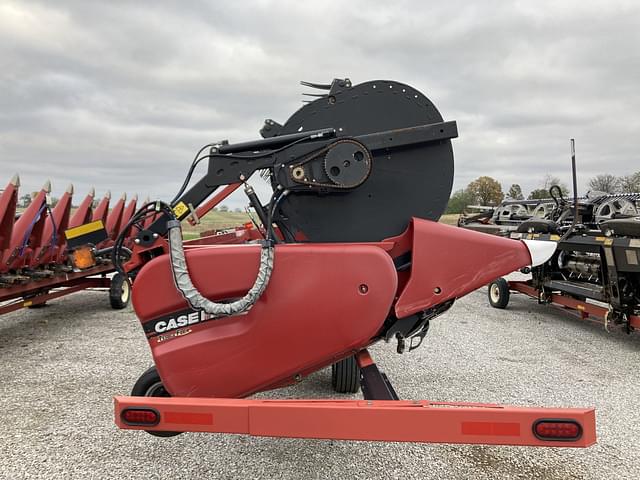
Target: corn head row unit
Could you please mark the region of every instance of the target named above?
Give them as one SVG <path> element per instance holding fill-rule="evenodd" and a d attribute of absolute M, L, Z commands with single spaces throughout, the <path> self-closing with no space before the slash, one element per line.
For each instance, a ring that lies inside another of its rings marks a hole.
<path fill-rule="evenodd" d="M 279 437 L 584 447 L 595 443 L 595 414 L 592 408 L 563 409 L 402 400 L 366 350 L 377 341 L 395 342 L 399 354 L 420 346 L 432 320 L 450 308 L 456 299 L 511 271 L 546 261 L 556 248 L 554 242 L 514 241 L 437 223 L 450 195 L 454 172 L 451 139 L 458 137 L 456 122 L 444 120 L 431 101 L 413 87 L 392 81 L 372 81 L 353 86 L 348 79 L 337 79 L 328 85 L 303 83 L 320 91 L 282 125 L 267 119 L 258 140 L 233 144 L 223 141 L 207 145 L 198 152 L 186 179 L 173 200 L 147 203 L 128 222 L 113 248 L 115 268 L 134 276 L 132 302 L 156 364 L 140 377 L 129 397 L 115 397 L 115 421 L 120 428 L 145 430 L 155 435 L 168 436 L 188 431 L 233 433 Z M 239 187 L 243 189 L 262 226 L 182 245 L 181 221 L 194 221 Z M 250 400 L 252 394 L 301 382 L 311 373 L 332 364 L 334 389 L 344 392 L 361 388 L 364 400 Z M 271 182 L 271 198 L 263 204 L 248 181 L 258 171 Z M 151 220 L 151 224 L 137 235 L 130 256 L 120 250 L 130 226 Z M 188 189 L 194 168 L 201 160 L 208 163 L 207 173 Z"/>
<path fill-rule="evenodd" d="M 495 308 L 505 308 L 509 303 L 511 291 L 523 293 L 537 299 L 539 303 L 552 304 L 573 310 L 582 318 L 603 322 L 606 329 L 619 328 L 629 332 L 640 327 L 640 194 L 634 193 L 612 195 L 593 191 L 581 198 L 565 199 L 560 188 L 555 186 L 550 189 L 550 198 L 536 201 L 509 201 L 471 216 L 462 216 L 459 223 L 462 227 L 515 239 L 537 239 L 557 242 L 557 250 L 549 260 L 531 269 L 526 267 L 524 272 L 533 275 L 529 281 L 508 281 L 501 278 L 489 284 L 489 301 Z"/>
<path fill-rule="evenodd" d="M 0 193 L 0 315 L 26 307 L 33 308 L 44 305 L 47 301 L 88 288 L 108 289 L 111 306 L 117 309 L 123 308 L 129 303 L 130 285 L 125 275 L 108 275 L 115 272 L 110 258 L 114 241 L 120 232 L 120 226 L 127 223 L 137 209 L 137 197 L 127 203 L 125 194 L 110 208 L 110 193 L 106 195 L 95 205 L 94 190 L 88 193 L 76 209 L 72 209 L 73 186 L 69 186 L 53 207 L 50 200 L 51 184 L 47 181 L 40 191 L 36 193 L 25 210 L 18 213 L 19 187 L 21 182 L 16 174 Z M 137 230 L 130 230 L 125 247 L 130 246 Z"/>

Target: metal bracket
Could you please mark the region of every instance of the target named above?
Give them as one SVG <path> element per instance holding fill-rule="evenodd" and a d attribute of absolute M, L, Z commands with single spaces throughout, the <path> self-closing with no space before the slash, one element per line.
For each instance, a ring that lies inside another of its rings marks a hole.
<path fill-rule="evenodd" d="M 360 368 L 360 383 L 364 400 L 400 400 L 386 375 L 378 369 L 377 365 L 373 361 L 367 350 L 363 350 L 356 355 L 356 359 Z"/>

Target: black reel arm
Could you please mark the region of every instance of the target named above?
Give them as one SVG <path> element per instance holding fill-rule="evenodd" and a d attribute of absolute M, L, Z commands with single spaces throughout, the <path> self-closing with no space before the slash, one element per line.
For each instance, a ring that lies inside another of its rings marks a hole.
<path fill-rule="evenodd" d="M 246 181 L 255 171 L 268 169 L 272 171 L 275 183 L 290 192 L 319 193 L 343 192 L 359 187 L 369 178 L 376 155 L 389 155 L 393 150 L 411 147 L 426 143 L 446 140 L 457 137 L 457 127 L 455 121 L 438 123 L 372 133 L 351 137 L 344 136 L 336 138 L 337 129 L 329 128 L 272 137 L 235 144 L 223 144 L 212 148 L 209 156 L 208 171 L 196 184 L 171 205 L 178 221 L 184 219 L 220 186 Z M 165 235 L 167 218 L 163 215 L 149 228 L 152 232 Z"/>

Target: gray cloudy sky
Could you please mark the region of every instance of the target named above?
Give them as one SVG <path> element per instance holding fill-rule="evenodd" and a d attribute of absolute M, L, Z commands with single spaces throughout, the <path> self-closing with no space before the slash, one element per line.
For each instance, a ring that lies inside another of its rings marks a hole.
<path fill-rule="evenodd" d="M 335 77 L 350 77 L 354 83 L 375 79 L 391 79 L 407 83 L 426 93 L 447 120 L 457 120 L 460 136 L 454 143 L 457 189 L 480 175 L 494 176 L 507 189 L 512 182 L 520 183 L 525 192 L 538 187 L 545 173 L 553 173 L 569 184 L 569 137 L 576 137 L 581 190 L 590 176 L 603 172 L 625 174 L 640 170 L 640 93 L 640 2 L 634 1 L 391 1 L 239 1 L 143 2 L 63 0 L 41 2 L 0 0 L 0 183 L 6 184 L 14 172 L 20 173 L 25 193 L 39 188 L 46 178 L 51 178 L 56 196 L 72 181 L 80 198 L 94 184 L 100 195 L 107 189 L 169 199 L 180 185 L 194 153 L 203 143 L 226 138 L 236 142 L 256 138 L 265 117 L 283 122 L 302 104 L 299 80 L 328 81 Z M 230 205 L 239 207 L 245 200 L 238 196 Z"/>

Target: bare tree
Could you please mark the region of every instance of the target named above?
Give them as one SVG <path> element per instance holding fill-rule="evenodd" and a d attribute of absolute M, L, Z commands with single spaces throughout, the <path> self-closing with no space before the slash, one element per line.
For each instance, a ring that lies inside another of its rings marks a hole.
<path fill-rule="evenodd" d="M 618 192 L 619 188 L 619 179 L 615 176 L 611 174 L 607 173 L 596 175 L 596 176 L 590 179 L 589 184 L 590 189 L 611 194 Z"/>
<path fill-rule="evenodd" d="M 531 192 L 528 198 L 531 199 L 535 199 L 550 198 L 551 196 L 549 192 L 550 188 L 555 185 L 560 188 L 563 196 L 569 196 L 569 190 L 565 183 L 561 182 L 560 178 L 547 173 L 543 178 L 541 183 L 542 187 L 534 190 Z"/>
<path fill-rule="evenodd" d="M 636 173 L 624 176 L 619 177 L 618 181 L 619 183 L 619 189 L 621 193 L 640 193 L 640 172 L 636 172 Z"/>

